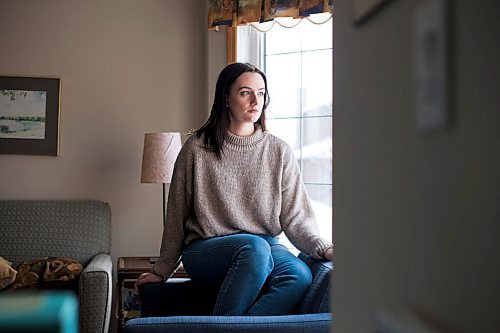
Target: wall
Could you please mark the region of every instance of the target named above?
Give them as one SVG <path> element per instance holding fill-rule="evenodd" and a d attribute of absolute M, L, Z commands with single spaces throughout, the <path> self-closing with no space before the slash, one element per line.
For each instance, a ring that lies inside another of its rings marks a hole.
<path fill-rule="evenodd" d="M 208 30 L 208 82 L 207 84 L 208 88 L 207 95 L 208 93 L 207 119 L 212 106 L 213 100 L 215 93 L 216 82 L 219 74 L 224 67 L 226 66 L 227 62 L 226 50 L 227 28 L 226 26 L 220 26 L 218 31 L 214 30 Z"/>
<path fill-rule="evenodd" d="M 161 184 L 140 184 L 140 174 L 144 133 L 160 131 L 177 131 L 184 133 L 203 124 L 207 113 L 207 39 L 205 3 L 197 0 L 177 1 L 149 0 L 144 1 L 124 0 L 85 1 L 71 0 L 24 1 L 0 0 L 0 75 L 43 77 L 60 77 L 62 82 L 60 125 L 60 154 L 56 157 L 9 155 L 0 155 L 0 199 L 95 199 L 109 202 L 112 209 L 112 255 L 115 260 L 120 256 L 156 255 L 159 251 L 162 223 Z"/>
<path fill-rule="evenodd" d="M 397 318 L 400 310 L 416 309 L 451 328 L 448 332 L 500 332 L 500 284 L 500 215 L 499 96 L 500 76 L 497 14 L 500 9 L 497 1 L 453 1 L 450 13 L 452 24 L 452 123 L 448 130 L 427 133 L 417 132 L 415 120 L 415 86 L 413 80 L 413 15 L 416 8 L 425 1 L 391 1 L 386 7 L 361 26 L 352 25 L 351 1 L 337 1 L 334 31 L 334 182 L 335 188 L 334 211 L 334 238 L 337 246 L 336 267 L 332 293 L 334 318 L 333 332 L 342 333 L 370 332 L 374 330 L 373 318 L 380 312 Z"/>

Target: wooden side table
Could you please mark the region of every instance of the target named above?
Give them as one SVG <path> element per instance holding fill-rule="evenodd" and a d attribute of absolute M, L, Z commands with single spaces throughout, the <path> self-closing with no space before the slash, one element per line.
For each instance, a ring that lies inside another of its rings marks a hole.
<path fill-rule="evenodd" d="M 122 333 L 126 322 L 129 319 L 135 318 L 140 316 L 140 301 L 139 296 L 135 290 L 134 287 L 135 282 L 140 275 L 151 270 L 153 263 L 157 258 L 153 257 L 119 257 L 117 265 L 117 288 L 118 300 L 117 298 L 118 331 Z M 187 278 L 188 276 L 181 265 L 173 275 L 172 278 Z"/>

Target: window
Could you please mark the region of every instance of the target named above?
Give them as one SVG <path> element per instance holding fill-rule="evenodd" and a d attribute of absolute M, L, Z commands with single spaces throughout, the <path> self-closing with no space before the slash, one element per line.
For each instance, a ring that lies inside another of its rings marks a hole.
<path fill-rule="evenodd" d="M 333 191 L 332 168 L 332 134 L 333 126 L 332 107 L 333 57 L 332 19 L 323 24 L 315 24 L 305 19 L 293 28 L 285 28 L 276 24 L 266 32 L 260 32 L 250 26 L 238 27 L 238 39 L 237 61 L 255 63 L 267 74 L 271 102 L 267 112 L 267 125 L 270 132 L 288 142 L 293 149 L 316 214 L 320 231 L 323 237 L 331 239 L 332 233 L 332 195 Z M 267 29 L 260 24 L 258 28 Z"/>

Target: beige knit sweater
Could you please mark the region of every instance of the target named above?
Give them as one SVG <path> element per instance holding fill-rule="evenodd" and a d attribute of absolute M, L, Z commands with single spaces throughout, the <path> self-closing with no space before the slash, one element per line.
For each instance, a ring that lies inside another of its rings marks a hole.
<path fill-rule="evenodd" d="M 152 269 L 154 273 L 165 278 L 171 275 L 179 262 L 183 246 L 195 240 L 243 232 L 276 236 L 283 231 L 288 238 L 299 250 L 316 258 L 322 258 L 322 253 L 333 244 L 319 236 L 314 214 L 292 151 L 288 144 L 269 133 L 257 129 L 250 137 L 239 137 L 228 132 L 223 147 L 222 159 L 217 159 L 214 153 L 205 148 L 202 139 L 192 135 L 186 141 L 176 161 L 168 198 L 166 224 L 164 228 L 159 259 Z"/>

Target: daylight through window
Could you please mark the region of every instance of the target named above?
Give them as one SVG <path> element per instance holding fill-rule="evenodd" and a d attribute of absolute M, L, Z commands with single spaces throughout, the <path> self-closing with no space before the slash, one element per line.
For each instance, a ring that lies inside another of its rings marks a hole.
<path fill-rule="evenodd" d="M 332 171 L 332 107 L 333 57 L 332 19 L 323 24 L 315 24 L 305 19 L 293 28 L 285 28 L 276 24 L 268 32 L 261 32 L 249 26 L 238 27 L 238 61 L 254 63 L 267 74 L 271 103 L 267 111 L 267 125 L 270 132 L 288 142 L 293 149 L 316 214 L 321 233 L 325 238 L 332 239 L 332 194 L 333 190 Z M 261 24 L 258 30 L 266 30 L 266 27 Z"/>

